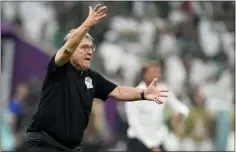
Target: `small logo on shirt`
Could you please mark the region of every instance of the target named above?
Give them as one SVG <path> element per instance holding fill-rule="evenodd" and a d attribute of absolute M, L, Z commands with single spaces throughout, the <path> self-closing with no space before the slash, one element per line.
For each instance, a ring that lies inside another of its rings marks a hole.
<path fill-rule="evenodd" d="M 87 87 L 87 89 L 93 88 L 92 79 L 90 77 L 86 77 L 85 79 L 85 83 Z"/>

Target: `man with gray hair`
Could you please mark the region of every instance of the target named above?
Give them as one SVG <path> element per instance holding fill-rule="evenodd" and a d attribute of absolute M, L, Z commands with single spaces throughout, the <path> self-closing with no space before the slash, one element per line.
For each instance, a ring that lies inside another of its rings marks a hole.
<path fill-rule="evenodd" d="M 89 6 L 89 14 L 87 18 L 77 29 L 73 30 L 66 36 L 64 45 L 59 50 L 50 61 L 47 67 L 47 71 L 41 93 L 40 103 L 37 111 L 33 118 L 31 123 L 27 131 L 28 133 L 27 137 L 28 151 L 82 151 L 81 146 L 83 135 L 88 123 L 94 97 L 104 101 L 109 97 L 115 98 L 119 101 L 135 101 L 144 99 L 156 102 L 162 105 L 162 101 L 158 97 L 167 97 L 168 90 L 164 89 L 159 89 L 154 87 L 157 81 L 157 78 L 153 80 L 149 87 L 146 89 L 141 89 L 122 86 L 118 86 L 104 78 L 102 75 L 89 68 L 95 48 L 93 42 L 93 38 L 87 33 L 91 27 L 97 23 L 106 16 L 107 7 L 99 4 L 93 9 Z"/>

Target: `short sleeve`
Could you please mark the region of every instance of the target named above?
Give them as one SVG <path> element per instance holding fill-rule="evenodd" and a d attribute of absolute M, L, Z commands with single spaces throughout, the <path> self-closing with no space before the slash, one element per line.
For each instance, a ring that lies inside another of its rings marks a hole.
<path fill-rule="evenodd" d="M 95 95 L 95 99 L 96 98 L 100 99 L 104 101 L 108 98 L 108 96 L 117 86 L 117 85 L 111 82 L 102 76 L 102 75 L 98 73 L 97 72 L 95 76 L 96 82 L 96 88 L 95 93 L 96 91 Z"/>
<path fill-rule="evenodd" d="M 61 71 L 65 66 L 66 68 L 66 64 L 67 66 L 69 62 L 64 64 L 65 65 L 59 66 L 58 67 L 55 63 L 55 59 L 56 53 L 50 60 L 47 66 L 47 72 L 48 74 L 55 73 L 57 71 Z"/>
<path fill-rule="evenodd" d="M 56 53 L 51 59 L 48 64 L 47 67 L 48 72 L 52 72 L 56 71 L 57 67 L 58 68 L 55 63 L 55 59 Z"/>

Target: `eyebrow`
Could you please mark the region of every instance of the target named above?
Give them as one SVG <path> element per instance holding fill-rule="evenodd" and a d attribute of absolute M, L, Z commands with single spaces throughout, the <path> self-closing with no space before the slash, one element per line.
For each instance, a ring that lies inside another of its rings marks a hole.
<path fill-rule="evenodd" d="M 83 46 L 87 46 L 96 47 L 96 45 L 92 44 L 93 45 L 85 44 L 80 45 Z"/>

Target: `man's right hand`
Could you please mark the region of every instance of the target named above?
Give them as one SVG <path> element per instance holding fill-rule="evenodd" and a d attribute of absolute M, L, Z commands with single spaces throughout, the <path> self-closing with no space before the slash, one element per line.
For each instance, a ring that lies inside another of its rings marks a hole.
<path fill-rule="evenodd" d="M 85 21 L 86 24 L 91 27 L 92 26 L 96 24 L 101 20 L 108 14 L 106 14 L 107 12 L 107 7 L 105 6 L 102 7 L 99 3 L 98 5 L 96 5 L 93 9 L 90 5 L 89 8 L 89 14 L 86 20 Z"/>

